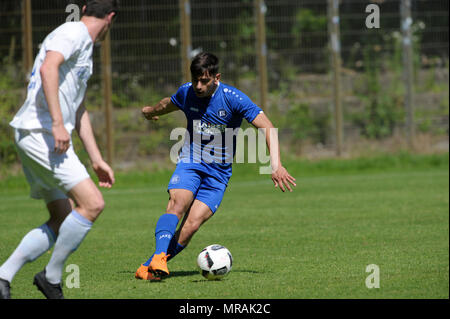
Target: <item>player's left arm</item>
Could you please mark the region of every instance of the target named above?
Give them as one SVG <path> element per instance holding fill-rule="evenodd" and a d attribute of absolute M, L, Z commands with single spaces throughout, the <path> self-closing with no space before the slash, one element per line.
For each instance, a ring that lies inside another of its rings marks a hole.
<path fill-rule="evenodd" d="M 266 138 L 266 142 L 269 149 L 271 163 L 272 169 L 272 179 L 274 183 L 275 187 L 280 187 L 281 191 L 285 192 L 285 186 L 292 193 L 292 186 L 296 186 L 296 179 L 290 175 L 286 168 L 282 165 L 279 145 L 278 134 L 272 123 L 268 117 L 263 113 L 259 113 L 256 117 L 251 123 L 254 126 L 259 129 L 263 129 Z"/>
<path fill-rule="evenodd" d="M 100 151 L 97 145 L 90 120 L 89 115 L 85 107 L 83 102 L 78 109 L 77 113 L 76 130 L 88 154 L 91 161 L 92 166 L 95 172 L 99 179 L 99 186 L 107 188 L 111 188 L 115 181 L 114 173 L 111 167 L 104 161 Z"/>

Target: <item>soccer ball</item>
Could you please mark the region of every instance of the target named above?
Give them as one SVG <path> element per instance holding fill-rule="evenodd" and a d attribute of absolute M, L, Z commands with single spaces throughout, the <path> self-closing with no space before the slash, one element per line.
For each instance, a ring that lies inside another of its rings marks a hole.
<path fill-rule="evenodd" d="M 233 259 L 231 254 L 229 250 L 222 245 L 214 244 L 215 245 L 210 245 L 203 249 L 198 256 L 197 263 L 200 269 L 200 273 L 208 280 L 217 280 L 222 278 L 226 275 L 231 271 Z"/>

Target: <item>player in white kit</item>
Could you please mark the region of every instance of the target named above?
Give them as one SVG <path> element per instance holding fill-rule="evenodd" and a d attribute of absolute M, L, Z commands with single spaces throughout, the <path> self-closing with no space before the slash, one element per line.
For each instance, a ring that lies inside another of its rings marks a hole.
<path fill-rule="evenodd" d="M 70 254 L 76 250 L 89 231 L 93 223 L 104 208 L 103 196 L 74 152 L 71 137 L 72 131 L 76 130 L 89 156 L 93 168 L 99 180 L 99 186 L 109 188 L 114 184 L 114 173 L 110 166 L 104 161 L 96 143 L 89 117 L 83 102 L 88 81 L 93 71 L 92 55 L 94 43 L 104 39 L 117 13 L 118 7 L 118 0 L 88 0 L 83 8 L 83 16 L 79 22 L 68 22 L 58 27 L 46 37 L 36 58 L 28 87 L 28 94 L 25 102 L 10 124 L 15 130 L 16 147 L 22 163 L 24 173 L 30 186 L 30 197 L 37 199 L 44 199 L 51 217 L 47 222 L 27 233 L 12 254 L 0 267 L 0 299 L 10 299 L 10 283 L 17 272 L 28 262 L 34 261 L 54 245 L 54 249 L 49 262 L 43 271 L 35 275 L 33 284 L 49 299 L 64 299 L 61 282 L 64 264 Z"/>

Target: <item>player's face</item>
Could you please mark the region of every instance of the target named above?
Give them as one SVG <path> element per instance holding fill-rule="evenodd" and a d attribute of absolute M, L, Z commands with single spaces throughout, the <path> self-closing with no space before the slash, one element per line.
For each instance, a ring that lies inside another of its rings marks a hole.
<path fill-rule="evenodd" d="M 209 97 L 213 96 L 212 95 L 215 91 L 220 80 L 220 73 L 219 73 L 215 75 L 211 75 L 207 72 L 206 71 L 203 75 L 197 78 L 193 78 L 192 81 L 194 91 L 197 97 L 202 98 Z"/>

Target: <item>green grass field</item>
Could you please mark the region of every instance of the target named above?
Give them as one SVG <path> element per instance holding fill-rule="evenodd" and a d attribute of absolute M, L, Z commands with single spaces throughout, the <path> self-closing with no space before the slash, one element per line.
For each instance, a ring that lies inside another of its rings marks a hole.
<path fill-rule="evenodd" d="M 160 284 L 134 280 L 134 271 L 152 252 L 154 245 L 154 227 L 159 216 L 164 212 L 167 202 L 166 185 L 171 172 L 118 174 L 115 188 L 103 192 L 107 207 L 79 249 L 69 259 L 67 264 L 77 264 L 80 269 L 80 288 L 65 289 L 66 298 L 256 298 L 449 298 L 449 175 L 448 154 L 431 156 L 404 155 L 352 160 L 329 160 L 313 163 L 305 161 L 291 162 L 286 165 L 297 179 L 298 186 L 294 193 L 283 193 L 274 189 L 269 176 L 258 175 L 256 166 L 237 166 L 221 206 L 215 216 L 203 226 L 186 249 L 168 264 L 172 275 Z M 0 264 L 8 257 L 26 232 L 44 222 L 47 217 L 43 202 L 28 199 L 27 187 L 22 177 L 12 177 L 0 182 Z M 196 258 L 203 247 L 214 243 L 223 244 L 233 253 L 234 261 L 232 272 L 222 281 L 206 281 L 197 271 Z M 50 251 L 36 261 L 25 266 L 13 279 L 12 298 L 44 298 L 32 284 L 33 275 L 44 268 L 50 257 Z M 380 270 L 380 288 L 368 289 L 365 284 L 368 264 L 377 264 Z"/>

